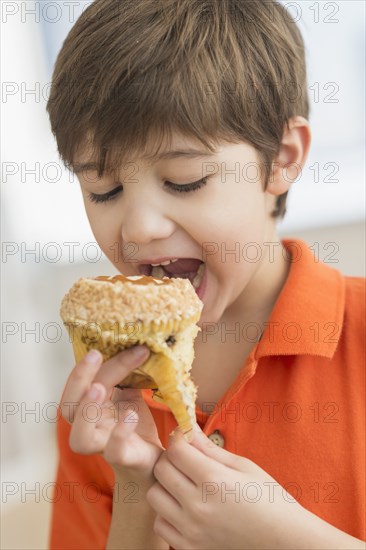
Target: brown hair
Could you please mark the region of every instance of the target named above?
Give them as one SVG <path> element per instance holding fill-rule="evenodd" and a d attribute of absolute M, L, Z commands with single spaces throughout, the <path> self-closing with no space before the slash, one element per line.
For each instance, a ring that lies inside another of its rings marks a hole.
<path fill-rule="evenodd" d="M 87 145 L 92 149 L 100 177 L 106 164 L 109 168 L 121 166 L 131 153 L 144 150 L 148 139 L 153 137 L 159 151 L 164 139 L 170 140 L 173 131 L 198 139 L 211 152 L 220 140 L 236 143 L 244 141 L 252 145 L 258 152 L 264 174 L 263 181 L 266 190 L 271 173 L 271 165 L 279 150 L 285 126 L 293 115 L 309 116 L 304 46 L 300 31 L 284 7 L 273 0 L 96 0 L 82 14 L 66 38 L 56 61 L 47 108 L 60 155 L 66 166 L 73 168 L 77 154 Z M 272 217 L 283 217 L 286 211 L 286 192 L 278 197 Z"/>

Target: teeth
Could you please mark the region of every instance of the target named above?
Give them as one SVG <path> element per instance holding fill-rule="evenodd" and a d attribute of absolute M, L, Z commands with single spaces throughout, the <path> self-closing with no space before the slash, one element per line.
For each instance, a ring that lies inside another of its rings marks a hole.
<path fill-rule="evenodd" d="M 202 281 L 205 265 L 203 262 L 198 269 L 196 274 L 192 282 L 192 284 L 196 291 L 198 289 Z"/>
<path fill-rule="evenodd" d="M 202 281 L 204 272 L 205 265 L 203 262 L 198 269 L 196 274 L 192 282 L 193 287 L 194 287 L 196 291 L 199 287 Z M 151 276 L 158 279 L 162 279 L 162 278 L 167 276 L 165 272 L 165 271 L 161 265 L 168 265 L 164 263 L 165 264 L 160 264 L 156 265 L 152 264 L 152 267 Z"/>
<path fill-rule="evenodd" d="M 167 260 L 163 262 L 162 262 L 159 264 L 151 264 L 152 267 L 157 267 L 161 265 L 163 266 L 168 265 L 171 263 L 176 263 L 174 262 L 178 261 L 178 257 L 177 259 Z"/>
<path fill-rule="evenodd" d="M 158 266 L 153 266 L 151 274 L 152 277 L 157 278 L 162 278 L 165 276 L 166 276 L 164 269 L 162 267 L 158 267 L 161 265 L 159 263 Z"/>

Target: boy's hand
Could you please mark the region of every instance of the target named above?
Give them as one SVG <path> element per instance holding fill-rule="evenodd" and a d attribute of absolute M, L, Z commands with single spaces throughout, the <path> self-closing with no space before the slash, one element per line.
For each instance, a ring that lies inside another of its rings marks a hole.
<path fill-rule="evenodd" d="M 169 442 L 168 449 L 160 456 L 153 471 L 157 481 L 147 492 L 147 500 L 157 514 L 153 530 L 177 550 L 186 549 L 281 549 L 306 548 L 306 546 L 293 546 L 297 539 L 299 526 L 304 518 L 306 524 L 308 512 L 297 502 L 268 474 L 253 462 L 218 447 L 201 432 L 196 432 L 190 445 L 177 430 Z"/>
<path fill-rule="evenodd" d="M 145 362 L 149 355 L 149 350 L 144 346 L 137 346 L 120 353 L 103 364 L 102 355 L 96 351 L 90 352 L 75 366 L 68 379 L 61 401 L 62 416 L 72 425 L 70 437 L 70 446 L 73 451 L 83 454 L 101 453 L 114 469 L 116 476 L 135 477 L 147 481 L 153 481 L 152 469 L 163 450 L 152 415 L 141 394 L 141 390 L 131 389 L 120 390 L 114 387 L 132 371 Z"/>

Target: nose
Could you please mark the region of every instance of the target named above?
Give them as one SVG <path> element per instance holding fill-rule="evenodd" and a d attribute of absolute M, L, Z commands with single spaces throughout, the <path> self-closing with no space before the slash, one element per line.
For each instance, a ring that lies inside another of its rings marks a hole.
<path fill-rule="evenodd" d="M 141 244 L 147 244 L 154 240 L 165 239 L 169 237 L 173 232 L 175 227 L 175 223 L 163 210 L 159 205 L 153 203 L 143 202 L 136 199 L 133 204 L 129 203 L 126 207 L 121 228 L 123 241 Z"/>

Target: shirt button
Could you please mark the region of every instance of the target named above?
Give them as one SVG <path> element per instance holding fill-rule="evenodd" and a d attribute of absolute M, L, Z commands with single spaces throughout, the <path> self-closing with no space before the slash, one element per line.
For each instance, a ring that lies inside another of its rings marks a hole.
<path fill-rule="evenodd" d="M 225 440 L 224 439 L 219 430 L 215 430 L 213 433 L 208 436 L 210 440 L 218 446 L 222 448 L 224 447 Z"/>

